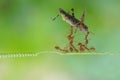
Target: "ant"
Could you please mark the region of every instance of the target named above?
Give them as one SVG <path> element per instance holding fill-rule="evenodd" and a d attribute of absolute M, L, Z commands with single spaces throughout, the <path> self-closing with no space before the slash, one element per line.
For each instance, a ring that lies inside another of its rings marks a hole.
<path fill-rule="evenodd" d="M 82 15 L 81 20 L 76 19 L 74 15 L 74 9 L 73 8 L 71 9 L 72 13 L 73 14 L 70 14 L 65 11 L 61 8 L 59 8 L 59 11 L 61 16 L 63 20 L 67 22 L 67 23 L 71 25 L 70 29 L 70 33 L 67 37 L 69 41 L 69 49 L 62 49 L 58 46 L 55 46 L 55 49 L 59 50 L 66 53 L 69 52 L 82 52 L 86 50 L 88 51 L 92 50 L 92 51 L 96 49 L 94 47 L 90 48 L 87 47 L 88 42 L 89 44 L 88 36 L 90 32 L 88 31 L 88 27 L 84 24 L 85 12 L 85 10 L 84 10 Z M 75 30 L 80 29 L 80 31 L 84 32 L 86 34 L 85 37 L 85 43 L 84 44 L 80 43 L 78 43 L 79 48 L 80 46 L 79 51 L 74 45 L 74 37 L 76 36 L 73 36 L 73 28 L 78 28 Z M 52 19 L 54 20 L 60 15 L 58 15 L 54 18 Z"/>

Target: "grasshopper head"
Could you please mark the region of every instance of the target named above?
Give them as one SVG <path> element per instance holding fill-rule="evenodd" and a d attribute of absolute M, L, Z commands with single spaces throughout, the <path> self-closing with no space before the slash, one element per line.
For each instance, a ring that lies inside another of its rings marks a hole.
<path fill-rule="evenodd" d="M 59 8 L 60 15 L 61 14 L 65 14 L 66 12 L 61 8 Z"/>
<path fill-rule="evenodd" d="M 67 14 L 63 9 L 59 8 L 60 15 L 62 16 L 63 20 L 66 20 L 67 16 L 66 18 Z"/>

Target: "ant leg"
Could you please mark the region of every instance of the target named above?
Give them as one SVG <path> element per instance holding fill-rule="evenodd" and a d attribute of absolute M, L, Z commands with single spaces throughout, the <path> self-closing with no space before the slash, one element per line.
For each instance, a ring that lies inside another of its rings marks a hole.
<path fill-rule="evenodd" d="M 88 52 L 90 50 L 87 46 L 83 45 L 83 46 Z"/>
<path fill-rule="evenodd" d="M 72 13 L 72 16 L 75 17 L 74 14 L 74 8 L 71 9 Z"/>
<path fill-rule="evenodd" d="M 71 26 L 70 33 L 70 35 L 68 35 L 69 45 L 70 45 L 69 48 L 70 46 L 70 51 L 76 50 L 74 51 L 78 52 L 78 51 L 73 44 L 74 40 L 74 36 L 72 36 L 73 32 L 73 26 Z"/>
<path fill-rule="evenodd" d="M 86 47 L 89 42 L 88 37 L 89 33 L 88 31 L 85 37 L 85 45 Z"/>
<path fill-rule="evenodd" d="M 73 38 L 72 36 L 69 44 L 70 44 L 70 50 L 71 48 L 73 52 L 74 49 L 77 53 L 78 51 L 73 44 L 74 40 L 74 36 Z"/>
<path fill-rule="evenodd" d="M 79 43 L 78 44 L 80 47 L 80 51 L 83 51 L 81 52 L 85 51 L 85 49 L 89 51 L 89 48 L 87 46 L 88 42 L 88 38 L 89 32 L 87 32 L 87 34 L 85 36 L 85 44 Z"/>
<path fill-rule="evenodd" d="M 86 50 L 90 51 L 89 50 L 89 48 L 88 48 L 84 45 L 82 43 L 78 43 L 78 44 L 80 47 L 80 51 L 82 51 L 82 52 Z"/>
<path fill-rule="evenodd" d="M 91 47 L 90 50 L 95 51 L 95 48 L 93 47 Z"/>
<path fill-rule="evenodd" d="M 94 47 L 88 48 L 87 45 L 89 43 L 88 36 L 90 32 L 87 32 L 86 36 L 85 37 L 85 49 L 89 51 L 91 50 L 94 51 L 96 49 Z"/>
<path fill-rule="evenodd" d="M 55 49 L 59 50 L 65 53 L 70 52 L 68 50 L 62 49 L 58 46 L 55 46 Z"/>
<path fill-rule="evenodd" d="M 82 51 L 82 52 L 86 50 L 89 51 L 89 48 L 87 46 L 88 42 L 88 38 L 89 32 L 87 32 L 87 34 L 85 36 L 85 45 L 81 43 L 78 43 L 78 44 L 80 47 L 80 51 Z"/>

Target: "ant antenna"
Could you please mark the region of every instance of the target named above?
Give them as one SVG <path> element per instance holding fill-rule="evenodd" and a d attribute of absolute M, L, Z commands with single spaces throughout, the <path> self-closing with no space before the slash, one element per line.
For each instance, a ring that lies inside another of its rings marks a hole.
<path fill-rule="evenodd" d="M 52 18 L 52 22 L 53 21 L 58 17 L 59 17 L 59 14 L 57 15 L 56 16 Z"/>

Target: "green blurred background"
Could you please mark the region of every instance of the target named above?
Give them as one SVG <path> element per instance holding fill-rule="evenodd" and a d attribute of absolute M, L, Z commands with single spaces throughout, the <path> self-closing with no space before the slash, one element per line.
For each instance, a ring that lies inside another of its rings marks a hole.
<path fill-rule="evenodd" d="M 70 9 L 73 8 L 75 9 L 75 16 L 79 19 L 81 16 L 83 12 L 84 8 L 86 8 L 86 13 L 85 22 L 87 26 L 88 26 L 90 31 L 94 33 L 94 35 L 91 34 L 89 37 L 90 41 L 90 46 L 94 46 L 98 52 L 111 52 L 111 51 L 115 52 L 119 52 L 119 46 L 120 48 L 119 41 L 120 41 L 119 32 L 120 26 L 119 28 L 120 14 L 119 16 L 120 12 L 119 10 L 120 6 L 120 1 L 118 0 L 100 0 L 102 1 L 94 0 L 90 1 L 82 0 L 67 0 L 63 1 L 59 0 L 57 1 L 53 0 L 49 1 L 45 0 L 0 0 L 0 38 L 1 36 L 0 43 L 0 52 L 13 52 L 11 51 L 20 52 L 34 52 L 50 50 L 54 50 L 54 45 L 59 45 L 63 47 L 67 44 L 67 40 L 66 36 L 68 35 L 70 27 L 67 23 L 63 21 L 61 17 L 58 18 L 54 21 L 52 21 L 52 17 L 56 16 L 59 12 L 58 10 L 59 8 L 63 8 L 65 10 L 70 13 Z M 81 33 L 77 36 L 79 37 Z"/>
<path fill-rule="evenodd" d="M 68 35 L 70 27 L 67 23 L 63 21 L 61 17 L 59 17 L 54 21 L 52 21 L 52 17 L 56 16 L 59 12 L 58 11 L 59 8 L 62 8 L 68 12 L 70 12 L 70 9 L 73 8 L 75 9 L 75 17 L 80 18 L 83 12 L 84 8 L 86 8 L 86 14 L 85 21 L 86 25 L 88 25 L 90 31 L 94 33 L 94 35 L 91 34 L 89 37 L 90 38 L 90 42 L 89 46 L 93 46 L 96 48 L 96 52 L 112 52 L 112 54 L 115 54 L 115 52 L 120 52 L 119 47 L 120 47 L 119 43 L 120 39 L 119 35 L 120 31 L 119 32 L 120 26 L 119 27 L 120 15 L 120 0 L 0 0 L 0 53 L 3 54 L 22 53 L 48 51 L 55 51 L 54 46 L 58 45 L 62 47 L 64 47 L 67 43 L 68 42 L 66 36 Z M 119 76 L 120 72 L 119 69 L 120 65 L 119 64 L 119 60 L 120 60 L 118 55 L 106 55 L 108 54 L 102 55 L 61 55 L 54 53 L 42 53 L 44 54 L 40 54 L 36 57 L 11 58 L 1 58 L 0 56 L 0 80 L 120 80 Z M 81 33 L 80 33 L 81 35 L 77 35 L 78 39 L 79 37 L 80 36 L 85 34 Z"/>

